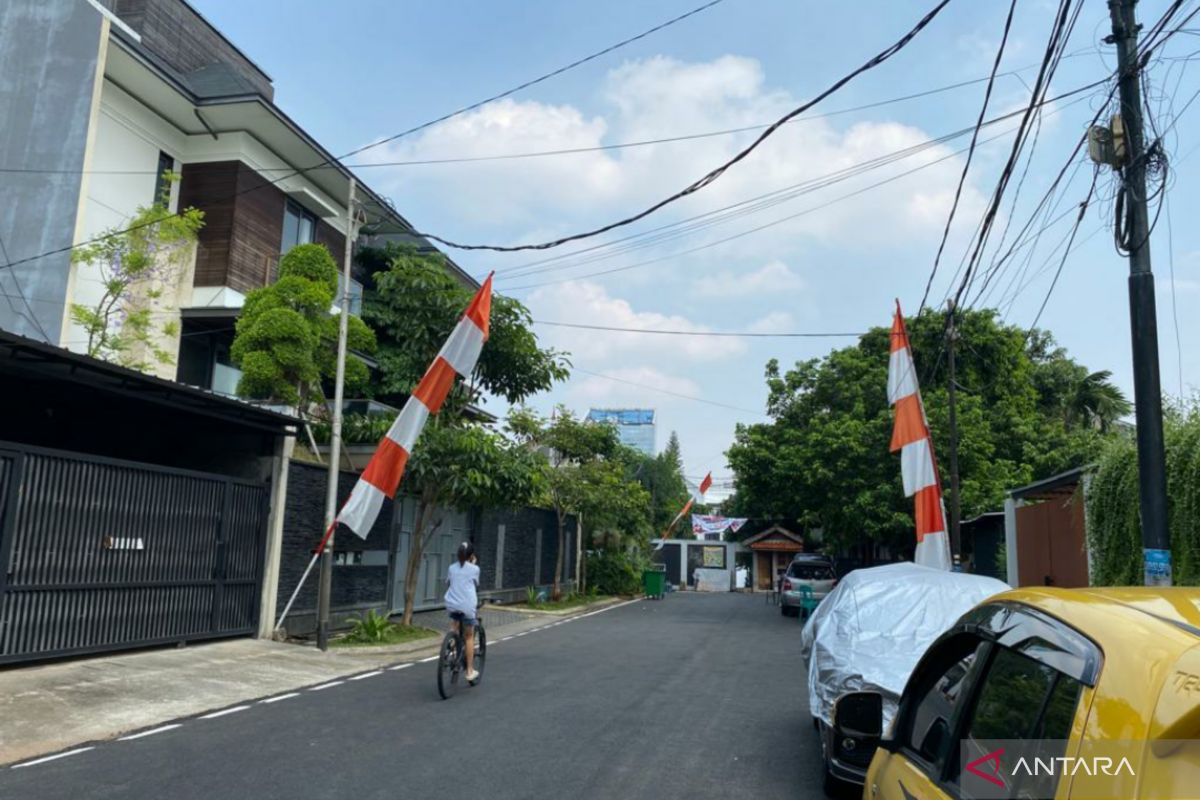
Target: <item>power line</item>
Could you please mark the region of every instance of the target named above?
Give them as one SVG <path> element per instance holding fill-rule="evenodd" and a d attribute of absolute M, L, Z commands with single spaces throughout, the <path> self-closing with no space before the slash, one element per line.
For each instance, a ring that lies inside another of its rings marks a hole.
<path fill-rule="evenodd" d="M 526 290 L 576 280 L 611 274 L 692 254 L 756 233 L 806 215 L 896 181 L 959 155 L 963 151 L 958 151 L 848 193 L 839 196 L 818 206 L 814 206 L 758 226 L 687 250 L 610 269 L 537 283 L 505 288 L 506 292 Z M 1007 134 L 1002 134 L 985 143 Z"/>
<path fill-rule="evenodd" d="M 656 244 L 763 210 L 915 155 L 970 133 L 974 127 L 969 127 L 830 173 L 674 222 L 604 243 L 593 245 L 571 252 L 497 270 L 498 280 L 502 281 L 563 269 L 568 269 L 599 261 Z M 1082 93 L 1105 82 L 1097 81 L 1042 101 L 1048 104 Z M 990 119 L 983 125 L 990 126 L 1021 115 L 1024 111 L 1018 110 Z M 900 177 L 964 153 L 964 149 L 894 177 Z M 1087 98 L 1079 97 L 1072 102 L 1051 111 L 1051 115 L 1059 113 Z M 986 144 L 1009 135 L 1010 130 L 977 143 Z M 594 254 L 580 259 L 573 258 L 588 253 Z M 552 266 L 533 269 L 548 264 Z"/>
<path fill-rule="evenodd" d="M 536 85 L 637 41 L 725 1 L 711 0 L 709 2 L 633 36 L 510 89 L 385 138 L 354 149 L 338 157 L 331 157 L 309 167 L 294 170 L 278 177 L 232 193 L 229 199 L 273 185 L 293 177 L 321 168 L 338 166 L 342 160 L 406 136 Z M 145 222 L 64 247 L 50 250 L 7 264 L 12 267 L 69 251 L 145 227 L 154 222 Z M 174 217 L 182 212 L 175 212 Z"/>
<path fill-rule="evenodd" d="M 880 65 L 905 48 L 948 4 L 950 0 L 941 1 L 898 41 L 834 83 L 811 100 L 787 113 L 760 134 L 754 141 L 731 158 L 683 189 L 633 215 L 597 228 L 546 242 L 520 245 L 470 245 L 457 242 L 436 235 L 422 232 L 416 235 L 458 250 L 486 250 L 498 252 L 510 252 L 551 249 L 570 242 L 593 237 L 636 222 L 671 204 L 703 189 L 718 179 L 729 169 L 744 159 L 782 126 L 836 92 L 856 77 Z"/>
<path fill-rule="evenodd" d="M 635 328 L 596 325 L 540 320 L 533 320 L 534 324 L 581 329 L 629 333 L 690 336 L 709 337 L 764 338 L 817 338 L 858 337 L 865 334 L 858 332 L 742 332 L 696 331 Z"/>
<path fill-rule="evenodd" d="M 918 316 L 924 308 L 941 260 L 953 223 L 973 158 L 979 133 L 983 125 L 991 97 L 997 72 L 1002 61 L 1013 22 L 1017 0 L 1011 0 L 1005 23 L 1001 40 L 994 60 L 977 121 L 974 128 L 964 165 L 961 173 L 935 258 L 918 311 Z"/>
<path fill-rule="evenodd" d="M 602 373 L 593 372 L 573 365 L 572 370 L 592 376 L 676 397 L 727 409 L 763 416 L 768 416 L 765 412 L 726 404 L 702 398 L 675 392 Z"/>
<path fill-rule="evenodd" d="M 771 122 L 746 126 L 602 145 L 477 156 L 454 156 L 438 158 L 355 163 L 341 165 L 348 169 L 362 169 L 472 163 L 549 157 L 625 149 L 732 135 L 770 128 Z M 990 81 L 991 76 L 984 76 L 913 93 L 790 120 L 788 125 L 850 114 L 932 96 Z M 0 173 L 23 174 L 79 174 L 124 176 L 157 174 L 157 170 L 82 170 L 0 167 Z M 1038 66 L 1034 64 L 995 74 L 998 77 L 1019 77 L 1020 72 Z M 295 168 L 290 167 L 260 167 L 255 170 L 260 173 L 285 172 Z M 337 169 L 337 165 L 326 164 L 309 170 Z M 1070 58 L 1082 55 L 1081 51 L 1065 56 Z"/>

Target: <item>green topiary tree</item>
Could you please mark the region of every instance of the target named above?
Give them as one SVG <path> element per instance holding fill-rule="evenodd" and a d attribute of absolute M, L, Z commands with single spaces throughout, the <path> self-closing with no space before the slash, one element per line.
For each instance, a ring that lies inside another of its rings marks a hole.
<path fill-rule="evenodd" d="M 339 318 L 331 312 L 338 290 L 338 269 L 328 250 L 322 244 L 303 244 L 293 248 L 281 259 L 279 279 L 273 285 L 249 292 L 237 325 L 230 357 L 243 372 L 237 391 L 240 396 L 305 408 L 321 394 L 321 381 L 335 376 Z M 353 314 L 349 319 L 348 350 L 372 354 L 376 347 L 374 332 Z M 349 393 L 366 387 L 370 375 L 366 365 L 358 359 L 349 358 L 346 363 L 345 384 Z"/>

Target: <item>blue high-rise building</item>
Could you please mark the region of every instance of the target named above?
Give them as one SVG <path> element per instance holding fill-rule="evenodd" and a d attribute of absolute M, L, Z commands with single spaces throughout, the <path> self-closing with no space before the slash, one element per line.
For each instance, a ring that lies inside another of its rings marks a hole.
<path fill-rule="evenodd" d="M 600 409 L 594 408 L 589 410 L 587 417 L 589 421 L 610 423 L 616 425 L 620 441 L 624 444 L 652 456 L 656 454 L 656 417 L 654 409 Z"/>

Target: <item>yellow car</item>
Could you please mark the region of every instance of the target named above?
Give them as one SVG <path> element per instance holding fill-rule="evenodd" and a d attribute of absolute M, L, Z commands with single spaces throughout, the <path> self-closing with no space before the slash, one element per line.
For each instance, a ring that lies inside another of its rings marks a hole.
<path fill-rule="evenodd" d="M 931 645 L 908 681 L 890 732 L 880 740 L 879 696 L 864 692 L 842 696 L 834 710 L 834 726 L 842 746 L 851 749 L 878 744 L 865 781 L 863 800 L 932 800 L 936 798 L 1200 798 L 1200 589 L 1075 589 L 1034 588 L 1005 592 L 976 607 Z"/>

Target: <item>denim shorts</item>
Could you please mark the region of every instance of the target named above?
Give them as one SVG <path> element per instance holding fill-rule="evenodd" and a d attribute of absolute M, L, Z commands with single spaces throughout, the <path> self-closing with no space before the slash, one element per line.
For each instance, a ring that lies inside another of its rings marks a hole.
<path fill-rule="evenodd" d="M 464 612 L 456 611 L 450 611 L 449 616 L 452 620 L 468 624 L 475 628 L 478 624 L 478 620 L 474 617 L 468 617 Z"/>

